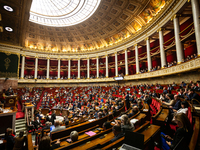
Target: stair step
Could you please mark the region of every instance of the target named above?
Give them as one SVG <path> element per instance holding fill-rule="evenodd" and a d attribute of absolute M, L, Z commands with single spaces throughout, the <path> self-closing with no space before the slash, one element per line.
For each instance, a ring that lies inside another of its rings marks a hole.
<path fill-rule="evenodd" d="M 16 120 L 16 122 L 26 121 L 24 120 L 26 119 L 20 119 Z"/>
<path fill-rule="evenodd" d="M 26 130 L 26 127 L 21 128 L 15 130 L 16 133 L 20 131 L 21 130 Z"/>
<path fill-rule="evenodd" d="M 15 124 L 16 123 L 25 123 L 26 121 L 25 120 L 19 121 L 16 120 Z"/>
<path fill-rule="evenodd" d="M 26 124 L 25 120 L 24 122 L 16 122 L 15 125 Z"/>
<path fill-rule="evenodd" d="M 16 125 L 15 128 L 25 127 L 27 125 L 24 124 L 20 124 L 22 125 Z"/>

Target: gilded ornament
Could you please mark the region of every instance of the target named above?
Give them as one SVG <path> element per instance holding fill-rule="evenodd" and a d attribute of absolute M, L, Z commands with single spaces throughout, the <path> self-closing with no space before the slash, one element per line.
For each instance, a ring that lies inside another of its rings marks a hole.
<path fill-rule="evenodd" d="M 7 70 L 9 66 L 9 64 L 11 61 L 8 57 L 3 61 L 5 61 L 5 65 L 6 69 Z"/>

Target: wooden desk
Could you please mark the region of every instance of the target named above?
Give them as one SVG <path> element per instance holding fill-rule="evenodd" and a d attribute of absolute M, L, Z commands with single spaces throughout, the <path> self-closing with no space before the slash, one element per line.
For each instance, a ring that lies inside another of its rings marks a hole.
<path fill-rule="evenodd" d="M 98 145 L 99 144 L 103 143 L 108 142 L 112 139 L 114 138 L 114 134 L 111 132 L 109 133 L 104 135 L 105 137 L 103 139 L 97 138 L 91 141 L 89 141 L 85 144 L 84 145 L 73 148 L 70 150 L 76 150 L 80 148 L 82 150 L 88 149 Z"/>
<path fill-rule="evenodd" d="M 144 145 L 148 145 L 147 144 L 152 138 L 153 137 L 159 132 L 160 128 L 160 126 L 154 125 L 150 125 L 147 129 L 140 133 L 143 134 L 144 134 Z"/>
<path fill-rule="evenodd" d="M 15 131 L 15 127 L 16 115 L 16 111 L 9 110 L 9 112 L 5 113 L 0 113 L 0 134 L 4 134 L 7 128 L 12 128 L 13 130 L 14 131 Z"/>
<path fill-rule="evenodd" d="M 15 106 L 17 97 L 16 95 L 11 95 L 13 96 L 5 96 L 5 102 L 4 107 L 15 107 L 16 105 Z"/>
<path fill-rule="evenodd" d="M 154 125 L 150 125 L 149 122 L 147 122 L 144 124 L 139 128 L 133 131 L 133 132 L 137 132 L 143 134 L 144 134 L 144 147 L 148 149 L 153 149 L 154 145 L 153 140 L 154 139 L 156 134 L 160 131 L 160 126 Z M 123 137 L 118 140 L 102 148 L 104 150 L 110 149 L 109 150 L 113 148 L 118 148 L 121 144 L 122 146 L 123 140 L 124 142 L 124 137 Z"/>
<path fill-rule="evenodd" d="M 95 135 L 87 137 L 83 139 L 81 139 L 66 146 L 63 146 L 56 149 L 57 150 L 73 149 L 77 148 L 76 149 L 82 146 L 85 146 L 85 144 L 89 143 L 87 144 L 91 143 L 87 141 L 91 141 L 95 144 L 91 146 L 98 145 L 92 141 L 96 140 L 94 139 L 98 139 L 98 141 L 100 136 L 106 136 L 102 139 L 106 139 L 104 138 L 110 133 L 112 133 L 112 129 L 110 129 L 112 128 L 108 129 L 104 131 L 102 131 L 98 133 Z M 89 147 L 92 145 L 87 146 Z M 114 136 L 113 133 L 112 136 Z"/>
<path fill-rule="evenodd" d="M 158 126 L 163 126 L 165 123 L 165 121 L 169 114 L 169 109 L 165 109 L 163 107 L 161 111 L 160 109 L 160 112 L 154 116 L 152 118 L 153 124 L 160 125 Z"/>

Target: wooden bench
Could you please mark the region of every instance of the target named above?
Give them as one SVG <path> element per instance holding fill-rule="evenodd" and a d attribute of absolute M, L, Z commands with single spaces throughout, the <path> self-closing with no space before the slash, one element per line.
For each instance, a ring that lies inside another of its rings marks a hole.
<path fill-rule="evenodd" d="M 199 117 L 195 116 L 194 115 L 195 123 L 193 134 L 189 145 L 189 149 L 191 150 L 195 150 L 197 144 L 199 133 L 200 129 L 199 131 L 200 126 L 200 122 L 198 121 L 200 121 Z"/>
<path fill-rule="evenodd" d="M 158 136 L 158 134 L 160 130 L 160 126 L 154 125 L 150 125 L 150 122 L 149 121 L 145 121 L 147 122 L 145 123 L 141 126 L 132 132 L 137 132 L 143 134 L 144 134 L 144 146 L 147 147 L 149 148 L 147 149 L 153 149 L 153 140 L 152 140 L 157 134 Z M 112 150 L 113 148 L 117 148 L 122 145 L 124 141 L 124 137 L 121 138 L 114 142 L 108 145 L 103 147 L 102 149 L 105 150 Z"/>
<path fill-rule="evenodd" d="M 86 129 L 91 127 L 93 126 L 100 125 L 98 126 L 102 127 L 103 123 L 107 121 L 108 120 L 113 119 L 113 114 L 110 114 L 100 119 L 90 122 L 89 121 L 76 125 L 60 131 L 54 132 L 51 133 L 51 137 L 52 141 L 56 139 L 59 139 L 66 136 L 67 134 L 68 136 L 71 132 L 72 131 L 77 130 L 75 131 L 79 132 Z M 120 112 L 124 110 L 124 107 L 123 107 L 117 112 L 122 113 Z"/>

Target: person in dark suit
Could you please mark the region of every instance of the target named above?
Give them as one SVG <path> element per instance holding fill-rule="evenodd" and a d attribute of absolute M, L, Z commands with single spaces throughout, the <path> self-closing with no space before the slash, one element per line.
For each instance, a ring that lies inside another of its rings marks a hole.
<path fill-rule="evenodd" d="M 114 125 L 112 129 L 114 136 L 114 138 L 110 140 L 110 143 L 112 143 L 117 140 L 124 136 L 124 134 L 121 130 L 121 126 L 117 125 Z"/>
<path fill-rule="evenodd" d="M 60 147 L 60 139 L 58 139 L 56 143 L 51 145 L 51 140 L 49 136 L 44 136 L 41 140 L 39 144 L 39 146 L 38 150 L 53 150 L 59 147 Z"/>
<path fill-rule="evenodd" d="M 129 94 L 127 91 L 127 94 L 125 98 L 126 104 L 127 111 L 130 107 Z"/>
<path fill-rule="evenodd" d="M 54 110 L 51 116 L 51 119 L 50 120 L 54 126 L 54 121 L 56 118 L 56 110 Z"/>
<path fill-rule="evenodd" d="M 8 150 L 13 150 L 14 144 L 15 143 L 14 139 L 13 130 L 9 128 L 7 132 L 7 136 L 6 141 L 7 139 L 7 147 L 6 145 L 7 149 Z"/>
<path fill-rule="evenodd" d="M 36 117 L 35 124 L 35 128 L 37 129 L 41 127 L 43 127 L 42 123 L 40 122 L 39 117 Z"/>
<path fill-rule="evenodd" d="M 34 129 L 35 129 L 35 122 L 30 119 L 32 118 L 29 118 L 28 131 Z"/>
<path fill-rule="evenodd" d="M 195 99 L 200 102 L 200 97 L 197 93 L 196 94 L 194 89 L 189 89 L 187 94 L 185 95 L 187 96 L 186 99 L 190 101 L 193 99 Z M 196 102 L 194 101 L 194 103 L 198 103 Z"/>

